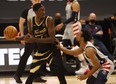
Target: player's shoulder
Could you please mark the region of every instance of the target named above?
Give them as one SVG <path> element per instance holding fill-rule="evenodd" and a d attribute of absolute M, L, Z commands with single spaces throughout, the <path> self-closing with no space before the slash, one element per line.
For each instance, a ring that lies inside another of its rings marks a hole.
<path fill-rule="evenodd" d="M 51 19 L 54 17 L 50 16 L 46 16 Z"/>
<path fill-rule="evenodd" d="M 51 16 L 47 16 L 45 17 L 49 20 L 53 20 L 53 17 Z"/>
<path fill-rule="evenodd" d="M 48 26 L 49 23 L 53 23 L 54 21 L 52 16 L 46 16 L 46 19 L 45 19 L 47 23 Z"/>

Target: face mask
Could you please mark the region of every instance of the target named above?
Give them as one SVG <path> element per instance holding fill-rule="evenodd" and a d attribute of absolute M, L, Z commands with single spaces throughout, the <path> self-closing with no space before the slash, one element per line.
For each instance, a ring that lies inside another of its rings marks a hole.
<path fill-rule="evenodd" d="M 95 22 L 95 20 L 90 20 L 90 21 L 93 25 Z"/>
<path fill-rule="evenodd" d="M 55 19 L 55 26 L 61 23 L 61 19 Z"/>

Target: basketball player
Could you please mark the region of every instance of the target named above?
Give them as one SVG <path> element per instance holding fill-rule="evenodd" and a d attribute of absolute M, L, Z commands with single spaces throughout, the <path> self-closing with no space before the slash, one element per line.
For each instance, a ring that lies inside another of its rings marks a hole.
<path fill-rule="evenodd" d="M 34 13 L 35 11 L 36 16 L 32 18 L 33 19 L 29 21 L 29 33 L 31 33 L 26 36 L 25 37 L 25 41 L 28 43 L 36 43 L 36 47 L 34 55 L 30 69 L 30 73 L 27 79 L 25 84 L 32 84 L 34 77 L 35 77 L 40 73 L 42 66 L 46 64 L 47 63 L 49 64 L 51 72 L 58 77 L 58 78 L 60 82 L 60 84 L 67 84 L 64 76 L 65 72 L 65 71 L 62 60 L 60 52 L 55 45 L 55 31 L 53 18 L 49 16 L 45 16 L 45 7 L 40 3 L 38 3 L 33 6 Z"/>
<path fill-rule="evenodd" d="M 65 41 L 67 41 L 68 38 L 71 42 L 71 45 L 74 45 L 74 35 L 73 28 L 72 28 L 75 21 L 78 22 L 78 26 L 79 30 L 81 29 L 81 25 L 79 21 L 80 17 L 80 4 L 76 1 L 78 0 L 68 0 L 65 10 L 66 10 L 66 21 L 65 21 L 55 27 L 57 28 L 55 29 L 59 30 L 64 26 L 62 25 L 66 25 L 65 32 L 64 30 L 63 42 L 65 43 Z M 62 44 L 65 45 L 66 45 L 66 44 Z"/>
<path fill-rule="evenodd" d="M 90 32 L 86 30 L 83 30 L 79 32 L 76 38 L 78 41 L 80 45 L 81 46 L 77 49 L 73 50 L 69 50 L 62 46 L 60 46 L 60 44 L 56 46 L 59 48 L 59 49 L 66 53 L 74 56 L 78 56 L 79 54 L 83 53 L 83 54 L 85 58 L 89 63 L 92 67 L 93 66 L 91 70 L 87 74 L 78 76 L 77 78 L 80 80 L 86 80 L 84 79 L 88 78 L 86 82 L 88 84 L 105 84 L 107 82 L 108 78 L 113 71 L 114 69 L 114 65 L 112 61 L 106 56 L 97 49 L 90 41 L 92 40 L 92 36 Z"/>
<path fill-rule="evenodd" d="M 22 56 L 21 57 L 17 70 L 15 74 L 14 75 L 14 79 L 15 79 L 17 83 L 22 83 L 22 80 L 20 78 L 23 74 L 24 70 L 26 66 L 27 61 L 32 52 L 33 52 L 34 48 L 34 43 L 26 43 L 25 46 L 25 50 Z M 33 5 L 37 3 L 41 3 L 41 0 L 32 0 L 32 6 L 28 9 L 24 10 L 21 16 L 19 21 L 19 25 L 21 36 L 23 36 L 27 34 L 28 32 L 27 22 L 34 16 L 35 16 L 35 14 L 32 7 L 33 7 Z M 34 81 L 42 82 L 46 82 L 46 80 L 41 79 L 38 74 L 38 78 L 35 80 Z M 24 41 L 20 41 L 23 43 L 24 43 Z M 46 68 L 44 67 L 43 66 L 44 69 L 43 70 Z"/>
<path fill-rule="evenodd" d="M 83 29 L 90 31 L 92 35 L 94 40 L 94 44 L 100 51 L 106 55 L 113 61 L 114 60 L 113 57 L 108 50 L 102 41 L 103 35 L 103 31 L 101 26 L 97 24 L 96 23 L 97 15 L 94 13 L 90 13 L 88 19 L 89 23 L 85 25 L 85 28 Z"/>
<path fill-rule="evenodd" d="M 79 21 L 80 19 L 80 4 L 76 1 L 78 0 L 68 0 L 65 10 L 66 10 L 66 21 L 56 26 L 56 29 L 58 29 L 62 28 L 63 25 L 66 25 L 66 27 L 64 31 L 62 44 L 63 44 L 64 47 L 66 47 L 70 46 L 74 48 L 78 47 L 79 45 L 77 47 L 77 43 L 74 39 L 76 35 L 77 33 L 78 35 L 78 33 L 81 29 L 81 25 Z M 79 70 L 75 71 L 75 74 L 82 74 L 86 73 L 87 70 L 88 72 L 88 67 L 82 55 L 81 54 L 78 58 L 80 62 L 80 64 L 81 66 Z M 75 25 L 74 22 L 78 23 L 76 24 L 77 26 L 75 30 L 73 26 L 74 25 Z"/>

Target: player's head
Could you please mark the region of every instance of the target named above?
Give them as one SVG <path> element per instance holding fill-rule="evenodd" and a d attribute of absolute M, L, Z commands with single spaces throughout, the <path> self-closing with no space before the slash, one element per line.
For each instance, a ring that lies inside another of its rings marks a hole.
<path fill-rule="evenodd" d="M 96 14 L 94 13 L 90 13 L 89 16 L 89 22 L 93 24 L 95 23 L 96 18 Z"/>
<path fill-rule="evenodd" d="M 41 3 L 41 0 L 30 0 L 32 1 L 32 5 L 36 4 L 37 3 Z"/>
<path fill-rule="evenodd" d="M 91 41 L 92 40 L 92 36 L 91 33 L 87 30 L 81 30 L 78 34 L 76 38 L 79 42 L 85 41 L 83 42 Z"/>
<path fill-rule="evenodd" d="M 45 8 L 41 3 L 37 3 L 33 6 L 33 10 L 38 18 L 42 18 L 45 14 Z"/>

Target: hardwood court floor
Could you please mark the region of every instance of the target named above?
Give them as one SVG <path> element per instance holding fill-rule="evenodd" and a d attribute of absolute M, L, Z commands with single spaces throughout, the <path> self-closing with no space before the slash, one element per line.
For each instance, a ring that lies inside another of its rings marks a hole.
<path fill-rule="evenodd" d="M 47 82 L 45 83 L 39 83 L 35 82 L 37 83 L 34 82 L 33 84 L 59 84 L 59 82 L 56 76 L 46 76 L 42 78 L 47 80 Z M 83 81 L 77 80 L 76 76 L 66 76 L 67 84 L 86 84 L 84 79 Z M 0 84 L 17 84 L 13 78 L 12 76 L 7 76 L 9 77 L 6 76 L 4 77 L 0 77 Z M 108 84 L 116 84 L 116 75 L 111 75 L 107 83 Z M 26 76 L 25 76 L 21 78 L 23 82 L 22 84 L 25 84 Z"/>

